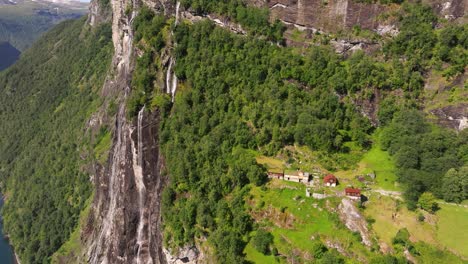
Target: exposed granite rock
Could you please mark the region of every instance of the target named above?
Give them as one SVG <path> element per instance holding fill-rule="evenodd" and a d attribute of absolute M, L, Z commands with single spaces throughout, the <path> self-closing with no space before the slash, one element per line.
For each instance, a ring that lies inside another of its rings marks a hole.
<path fill-rule="evenodd" d="M 273 19 L 279 19 L 285 22 L 307 27 L 315 28 L 320 31 L 335 32 L 341 29 L 351 28 L 355 25 L 359 25 L 364 29 L 375 29 L 379 26 L 378 15 L 387 10 L 387 7 L 379 4 L 369 4 L 359 3 L 349 0 L 264 0 L 263 6 L 270 8 Z"/>
<path fill-rule="evenodd" d="M 454 129 L 460 131 L 468 128 L 468 103 L 464 103 L 457 105 L 453 105 L 440 108 L 430 111 L 433 114 L 438 117 L 437 121 L 440 125 Z"/>
<path fill-rule="evenodd" d="M 199 258 L 200 254 L 199 250 L 194 246 L 190 247 L 188 246 L 179 250 L 178 254 L 171 254 L 171 252 L 165 249 L 163 251 L 166 257 L 167 263 L 170 264 L 194 264 L 198 263 Z"/>
<path fill-rule="evenodd" d="M 387 33 L 393 35 L 398 33 L 394 26 L 387 24 L 378 17 L 384 12 L 394 10 L 396 6 L 388 5 L 383 5 L 376 3 L 371 4 L 350 0 L 249 0 L 250 5 L 266 7 L 270 9 L 273 19 L 279 19 L 284 22 L 310 28 L 314 28 L 320 31 L 331 32 L 336 32 L 342 29 L 351 28 L 357 24 L 362 28 Z M 468 0 L 425 0 L 424 2 L 430 5 L 440 16 L 450 20 L 463 19 L 468 15 L 467 9 L 468 5 Z"/>
<path fill-rule="evenodd" d="M 352 53 L 359 50 L 371 50 L 373 46 L 377 46 L 379 44 L 362 40 L 346 40 L 343 39 L 339 40 L 334 40 L 330 41 L 330 43 L 338 54 L 347 54 Z"/>
<path fill-rule="evenodd" d="M 422 1 L 430 5 L 438 15 L 445 18 L 449 20 L 455 20 L 462 19 L 468 15 L 468 1 L 466 0 L 426 0 Z"/>
<path fill-rule="evenodd" d="M 102 95 L 105 99 L 116 98 L 118 106 L 118 112 L 115 117 L 107 118 L 114 121 L 111 127 L 113 135 L 113 141 L 107 164 L 103 167 L 96 164 L 94 173 L 95 195 L 88 221 L 82 232 L 82 240 L 85 245 L 88 263 L 166 263 L 165 255 L 162 251 L 162 244 L 160 206 L 160 198 L 165 181 L 162 172 L 165 163 L 159 152 L 158 134 L 159 118 L 159 113 L 141 110 L 136 120 L 128 120 L 126 114 L 126 100 L 131 91 L 130 85 L 134 60 L 133 33 L 131 24 L 136 15 L 141 2 L 130 0 L 111 0 L 112 20 L 112 36 L 114 47 L 113 63 L 107 79 L 102 90 Z M 100 11 L 99 1 L 95 0 L 91 6 L 92 11 L 88 22 L 93 26 L 106 19 Z M 172 1 L 165 1 L 161 0 L 153 2 L 157 12 L 166 12 L 173 6 Z M 105 119 L 99 113 L 89 122 L 89 126 L 98 125 Z M 133 13 L 124 14 L 128 6 L 132 6 Z"/>
<path fill-rule="evenodd" d="M 372 245 L 370 234 L 365 218 L 361 215 L 359 211 L 351 200 L 347 198 L 344 198 L 338 207 L 338 211 L 340 218 L 349 230 L 356 232 L 359 232 L 362 238 L 362 243 L 369 247 Z"/>

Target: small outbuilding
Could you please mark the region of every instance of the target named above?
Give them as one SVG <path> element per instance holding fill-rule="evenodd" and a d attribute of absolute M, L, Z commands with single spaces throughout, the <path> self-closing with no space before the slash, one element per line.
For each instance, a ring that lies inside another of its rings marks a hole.
<path fill-rule="evenodd" d="M 361 197 L 361 190 L 357 188 L 349 187 L 347 188 L 345 188 L 345 195 L 350 198 L 353 199 L 360 199 Z"/>
<path fill-rule="evenodd" d="M 284 180 L 302 183 L 308 183 L 309 181 L 310 175 L 308 172 L 296 171 L 293 171 L 289 172 L 285 172 L 284 175 Z"/>
<path fill-rule="evenodd" d="M 273 179 L 284 179 L 284 172 L 281 170 L 270 170 L 266 173 L 268 174 L 268 178 Z"/>
<path fill-rule="evenodd" d="M 325 176 L 323 180 L 324 184 L 324 185 L 332 187 L 335 187 L 337 184 L 337 179 L 334 175 L 330 174 L 329 174 Z"/>

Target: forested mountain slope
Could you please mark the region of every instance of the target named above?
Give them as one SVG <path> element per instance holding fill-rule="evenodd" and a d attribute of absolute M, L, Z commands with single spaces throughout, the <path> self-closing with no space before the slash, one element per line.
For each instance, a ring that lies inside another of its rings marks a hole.
<path fill-rule="evenodd" d="M 23 51 L 30 46 L 44 33 L 60 22 L 68 19 L 77 18 L 85 14 L 87 10 L 87 4 L 77 2 L 75 6 L 71 5 L 63 5 L 59 3 L 55 3 L 42 1 L 23 0 L 3 3 L 5 4 L 0 3 L 0 42 L 8 42 L 20 51 Z"/>
<path fill-rule="evenodd" d="M 6 202 L 2 212 L 5 230 L 8 234 L 16 252 L 24 263 L 48 263 L 50 257 L 67 239 L 76 226 L 79 215 L 91 193 L 91 186 L 88 174 L 82 169 L 86 161 L 93 158 L 89 143 L 90 137 L 85 128 L 86 122 L 99 105 L 100 101 L 99 92 L 109 66 L 112 48 L 109 24 L 96 29 L 91 29 L 85 25 L 85 19 L 62 23 L 42 37 L 32 48 L 25 52 L 20 60 L 13 66 L 0 74 L 0 175 Z"/>

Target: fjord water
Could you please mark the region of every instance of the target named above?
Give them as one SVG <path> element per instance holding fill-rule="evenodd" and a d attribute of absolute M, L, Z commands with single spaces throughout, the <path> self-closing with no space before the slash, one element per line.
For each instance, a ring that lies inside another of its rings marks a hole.
<path fill-rule="evenodd" d="M 8 241 L 5 237 L 3 233 L 3 223 L 4 222 L 0 221 L 0 263 L 3 264 L 11 264 L 15 263 L 15 258 L 13 250 Z M 0 208 L 2 207 L 4 202 L 2 196 L 0 196 Z"/>
<path fill-rule="evenodd" d="M 9 43 L 7 42 L 0 42 L 0 71 L 1 71 L 7 68 L 18 60 L 20 55 L 20 51 L 19 51 Z"/>

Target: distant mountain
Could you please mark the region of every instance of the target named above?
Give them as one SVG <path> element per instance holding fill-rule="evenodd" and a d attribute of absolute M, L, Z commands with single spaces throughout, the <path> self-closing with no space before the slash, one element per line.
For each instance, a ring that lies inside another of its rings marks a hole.
<path fill-rule="evenodd" d="M 15 1 L 11 0 L 0 0 L 0 6 L 3 5 L 15 5 L 16 3 Z"/>
<path fill-rule="evenodd" d="M 40 0 L 0 0 L 0 42 L 8 42 L 17 49 L 22 51 L 29 47 L 40 35 L 55 25 L 63 20 L 77 18 L 87 13 L 89 4 L 77 1 L 57 0 L 50 1 Z"/>
<path fill-rule="evenodd" d="M 4 70 L 5 69 L 11 65 L 19 58 L 20 52 L 8 42 L 2 42 L 4 43 L 0 43 L 0 71 Z"/>

